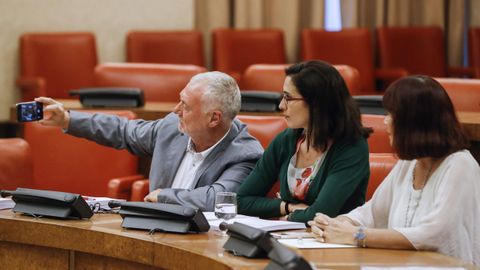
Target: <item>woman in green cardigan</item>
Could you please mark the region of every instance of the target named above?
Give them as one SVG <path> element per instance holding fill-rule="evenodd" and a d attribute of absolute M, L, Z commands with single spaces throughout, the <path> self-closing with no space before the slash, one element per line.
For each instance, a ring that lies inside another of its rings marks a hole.
<path fill-rule="evenodd" d="M 268 147 L 254 169 L 241 186 L 238 192 L 238 213 L 267 218 L 281 217 L 291 221 L 306 222 L 313 219 L 317 211 L 333 217 L 344 213 L 364 204 L 369 175 L 368 146 L 366 140 L 372 129 L 362 127 L 359 110 L 339 72 L 330 64 L 320 61 L 309 61 L 290 66 L 286 70 L 286 77 L 283 88 L 283 97 L 280 106 L 289 127 L 275 138 Z M 280 181 L 280 191 L 276 199 L 265 197 L 268 192 L 277 181 Z"/>

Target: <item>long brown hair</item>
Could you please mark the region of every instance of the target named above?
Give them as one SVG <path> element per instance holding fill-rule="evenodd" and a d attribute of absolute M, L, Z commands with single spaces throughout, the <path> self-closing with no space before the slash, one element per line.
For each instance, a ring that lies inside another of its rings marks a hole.
<path fill-rule="evenodd" d="M 294 64 L 286 69 L 286 75 L 291 77 L 293 83 L 309 107 L 309 118 L 307 140 L 307 144 L 323 151 L 327 148 L 328 140 L 354 140 L 363 136 L 368 137 L 372 130 L 362 126 L 359 109 L 349 92 L 345 82 L 339 72 L 331 65 L 325 62 L 315 60 Z"/>

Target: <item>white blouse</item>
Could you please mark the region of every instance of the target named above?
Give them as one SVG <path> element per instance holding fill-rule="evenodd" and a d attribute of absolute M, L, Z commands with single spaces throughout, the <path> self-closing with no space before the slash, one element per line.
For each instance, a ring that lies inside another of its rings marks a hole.
<path fill-rule="evenodd" d="M 393 229 L 404 235 L 417 250 L 432 250 L 461 259 L 469 263 L 480 264 L 480 167 L 469 151 L 463 150 L 449 155 L 432 174 L 422 191 L 413 189 L 413 170 L 417 161 L 400 160 L 376 190 L 371 200 L 364 205 L 353 210 L 345 216 L 368 228 L 383 228 Z"/>

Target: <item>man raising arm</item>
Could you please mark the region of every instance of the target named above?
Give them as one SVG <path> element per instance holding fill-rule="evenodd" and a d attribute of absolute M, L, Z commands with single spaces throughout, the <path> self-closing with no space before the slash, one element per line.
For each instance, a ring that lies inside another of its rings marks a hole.
<path fill-rule="evenodd" d="M 251 171 L 262 153 L 262 148 L 258 141 L 248 133 L 244 124 L 234 119 L 239 111 L 241 100 L 239 88 L 233 78 L 221 72 L 208 72 L 194 76 L 180 94 L 180 101 L 171 113 L 164 118 L 154 121 L 128 120 L 115 116 L 100 114 L 89 114 L 73 111 L 65 111 L 62 105 L 54 100 L 42 97 L 35 100 L 44 103 L 45 119 L 39 122 L 44 125 L 61 127 L 69 134 L 95 141 L 100 144 L 121 149 L 126 149 L 137 155 L 152 157 L 150 173 L 150 193 L 145 197 L 145 201 L 180 204 L 199 208 L 205 211 L 213 211 L 215 193 L 221 191 L 237 191 L 241 183 Z"/>

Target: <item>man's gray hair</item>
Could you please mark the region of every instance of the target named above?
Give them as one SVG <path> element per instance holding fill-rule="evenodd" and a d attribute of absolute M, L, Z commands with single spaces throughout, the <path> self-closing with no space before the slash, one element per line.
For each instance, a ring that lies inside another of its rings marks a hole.
<path fill-rule="evenodd" d="M 206 89 L 201 99 L 202 101 L 204 111 L 215 110 L 221 110 L 225 119 L 233 120 L 240 111 L 241 101 L 241 96 L 239 88 L 235 80 L 230 76 L 224 73 L 216 71 L 211 72 L 206 72 L 195 75 L 190 81 L 192 83 L 202 82 L 206 84 Z"/>

